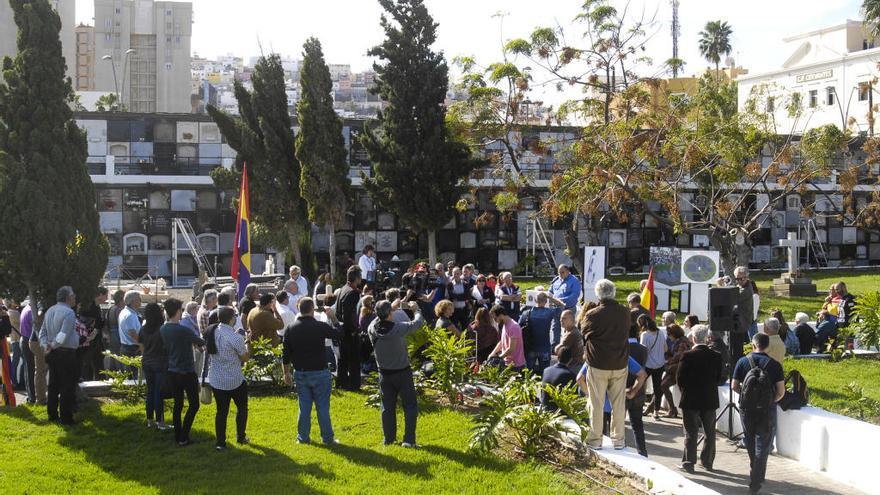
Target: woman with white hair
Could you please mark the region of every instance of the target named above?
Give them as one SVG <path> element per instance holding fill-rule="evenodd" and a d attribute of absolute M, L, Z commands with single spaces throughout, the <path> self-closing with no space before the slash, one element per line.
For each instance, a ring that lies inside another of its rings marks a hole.
<path fill-rule="evenodd" d="M 796 326 L 794 332 L 799 341 L 799 354 L 811 354 L 816 337 L 816 331 L 808 324 L 809 316 L 803 312 L 797 312 L 795 319 Z"/>

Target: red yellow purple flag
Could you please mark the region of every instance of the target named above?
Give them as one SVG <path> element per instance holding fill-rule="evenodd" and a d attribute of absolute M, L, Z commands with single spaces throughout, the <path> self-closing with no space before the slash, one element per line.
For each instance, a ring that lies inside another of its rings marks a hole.
<path fill-rule="evenodd" d="M 238 295 L 239 299 L 243 296 L 245 287 L 250 283 L 251 275 L 250 240 L 249 211 L 249 200 L 247 166 L 245 162 L 243 168 L 234 246 L 233 249 L 231 277 L 238 282 Z"/>

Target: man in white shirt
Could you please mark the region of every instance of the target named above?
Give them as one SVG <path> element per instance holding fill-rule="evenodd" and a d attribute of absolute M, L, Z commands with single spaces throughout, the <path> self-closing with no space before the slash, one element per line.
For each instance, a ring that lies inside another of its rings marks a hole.
<path fill-rule="evenodd" d="M 362 273 L 363 279 L 367 284 L 372 286 L 375 282 L 376 261 L 375 256 L 375 251 L 372 245 L 366 245 L 363 250 L 363 253 L 358 260 L 358 265 L 360 268 Z"/>
<path fill-rule="evenodd" d="M 301 293 L 298 282 L 291 278 L 286 281 L 284 285 L 284 291 L 287 295 L 287 301 L 285 305 L 295 315 L 299 313 L 298 305 L 298 301 L 308 293 Z"/>
<path fill-rule="evenodd" d="M 297 316 L 297 312 L 292 311 L 288 306 L 289 297 L 287 292 L 282 290 L 276 294 L 276 309 L 280 318 L 284 324 L 284 328 L 277 331 L 278 335 L 283 338 L 288 328 L 296 322 Z"/>
<path fill-rule="evenodd" d="M 305 296 L 309 294 L 308 286 L 308 282 L 305 277 L 301 276 L 301 271 L 300 267 L 296 265 L 292 265 L 289 270 L 290 280 L 294 280 L 298 287 L 298 293 L 301 297 Z"/>

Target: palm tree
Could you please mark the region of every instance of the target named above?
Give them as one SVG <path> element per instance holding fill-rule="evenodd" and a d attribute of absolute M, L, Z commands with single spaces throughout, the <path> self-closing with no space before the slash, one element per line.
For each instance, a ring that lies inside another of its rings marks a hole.
<path fill-rule="evenodd" d="M 719 74 L 719 68 L 722 55 L 729 55 L 732 50 L 730 39 L 733 30 L 727 22 L 718 20 L 708 22 L 703 30 L 699 34 L 699 48 L 701 55 L 709 61 L 714 63 L 716 68 L 716 78 Z"/>
<path fill-rule="evenodd" d="M 871 36 L 875 37 L 880 37 L 880 0 L 863 0 L 861 10 L 864 17 L 864 22 L 866 26 L 866 29 Z"/>

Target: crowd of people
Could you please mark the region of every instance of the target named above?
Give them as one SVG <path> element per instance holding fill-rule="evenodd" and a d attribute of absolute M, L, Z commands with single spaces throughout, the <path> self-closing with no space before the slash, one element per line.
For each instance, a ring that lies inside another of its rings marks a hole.
<path fill-rule="evenodd" d="M 264 292 L 255 284 L 244 287 L 240 301 L 234 288 L 205 288 L 199 301 L 186 303 L 173 298 L 143 305 L 140 292 L 99 289 L 95 298 L 79 305 L 71 287 L 59 288 L 55 304 L 44 310 L 28 302 L 20 306 L 10 301 L 0 309 L 0 326 L 10 327 L 16 383 L 25 391 L 28 403 L 46 404 L 49 420 L 74 424 L 77 380 L 100 379 L 104 349 L 123 356 L 141 356 L 141 368 L 129 369 L 134 378 L 141 371 L 146 385 L 145 415 L 147 428 L 172 429 L 179 446 L 191 444 L 190 429 L 206 392 L 216 401 L 215 448 L 226 449 L 226 424 L 232 402 L 236 407 L 236 442 L 247 444 L 248 385 L 242 370 L 259 341 L 282 346 L 283 381 L 296 387 L 299 404 L 297 442 L 310 443 L 311 415 L 315 408 L 323 443 L 336 444 L 330 413 L 332 383 L 341 390 L 360 390 L 363 373 L 378 372 L 384 443 L 397 443 L 397 403 L 404 411 L 403 447 L 415 447 L 418 407 L 407 337 L 425 325 L 474 341 L 473 362 L 533 372 L 552 385 L 576 385 L 590 400 L 592 426 L 586 441 L 592 449 L 601 449 L 603 433 L 609 436 L 614 449 L 624 449 L 624 420 L 628 415 L 639 454 L 648 456 L 643 416 L 682 417 L 685 442 L 681 468 L 692 473 L 697 462 L 708 471 L 713 470 L 718 387 L 731 379 L 731 387 L 739 393 L 744 442 L 750 458 L 752 492 L 760 490 L 775 431 L 775 404 L 784 392 L 781 360 L 787 355 L 821 350 L 837 337 L 837 329 L 850 323 L 855 303 L 842 281 L 832 286 L 813 330 L 805 313 L 796 313 L 792 329 L 777 310 L 758 332 L 756 288 L 744 266 L 733 272 L 739 290 L 737 330 L 726 335 L 714 331 L 690 314 L 679 325 L 674 312 L 663 313 L 661 326 L 642 305 L 640 293 L 629 294 L 626 305 L 617 302 L 615 284 L 607 279 L 595 283 L 595 302 L 582 300 L 580 280 L 563 264 L 548 288 L 538 287 L 534 302 L 527 305 L 511 273 L 480 275 L 473 265 L 416 265 L 402 276 L 401 287 L 379 287 L 371 248 L 345 274 L 345 285 L 334 290 L 329 276 L 322 274 L 311 291 L 299 267 L 293 266 L 280 292 Z M 171 427 L 166 424 L 164 400 L 173 400 Z M 742 342 L 750 340 L 754 352 L 742 357 Z M 555 407 L 544 393 L 540 401 L 548 408 Z M 703 439 L 699 460 L 696 453 L 701 430 Z M 681 393 L 677 403 L 673 395 L 674 385 Z"/>

